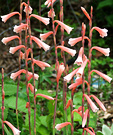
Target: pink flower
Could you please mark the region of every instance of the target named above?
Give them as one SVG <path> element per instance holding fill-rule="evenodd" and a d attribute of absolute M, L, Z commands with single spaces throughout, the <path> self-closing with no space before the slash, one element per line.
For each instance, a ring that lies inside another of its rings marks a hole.
<path fill-rule="evenodd" d="M 95 135 L 96 134 L 87 128 L 82 129 L 85 130 L 91 135 Z"/>
<path fill-rule="evenodd" d="M 95 49 L 99 51 L 105 55 L 105 56 L 109 56 L 110 50 L 110 48 L 103 48 L 95 46 L 91 48 L 91 52 L 94 48 Z"/>
<path fill-rule="evenodd" d="M 50 49 L 50 46 L 43 42 L 41 40 L 34 36 L 31 36 L 31 40 L 34 40 L 38 45 L 40 49 L 41 47 L 46 51 Z"/>
<path fill-rule="evenodd" d="M 51 19 L 43 17 L 33 14 L 32 13 L 29 17 L 29 18 L 33 17 L 44 23 L 46 25 L 50 24 L 49 23 L 49 20 Z"/>
<path fill-rule="evenodd" d="M 51 97 L 43 94 L 36 94 L 35 96 L 35 100 L 37 96 L 40 96 L 45 98 L 49 100 L 53 100 L 55 99 Z"/>
<path fill-rule="evenodd" d="M 71 32 L 73 28 L 72 28 L 65 24 L 60 21 L 56 20 L 55 19 L 54 24 L 56 22 L 57 23 L 64 29 L 66 30 L 69 35 L 70 33 Z"/>
<path fill-rule="evenodd" d="M 47 0 L 44 4 L 49 6 L 46 7 L 50 7 L 52 3 L 53 4 L 56 0 Z"/>
<path fill-rule="evenodd" d="M 79 68 L 77 68 L 77 69 L 73 71 L 69 74 L 64 77 L 64 81 L 66 81 L 68 83 L 76 73 L 77 72 Z"/>
<path fill-rule="evenodd" d="M 26 73 L 26 70 L 24 69 L 22 69 L 16 72 L 11 74 L 10 78 L 14 80 L 16 80 L 17 77 L 22 73 Z"/>
<path fill-rule="evenodd" d="M 80 111 L 77 110 L 79 109 L 75 109 L 72 111 L 72 115 L 74 112 L 78 113 L 82 118 L 82 112 Z"/>
<path fill-rule="evenodd" d="M 103 78 L 110 83 L 112 79 L 112 78 L 97 70 L 93 70 L 89 73 L 92 74 L 92 72 L 95 72 Z"/>
<path fill-rule="evenodd" d="M 26 48 L 25 47 L 24 45 L 20 45 L 15 47 L 10 47 L 9 53 L 12 53 L 13 54 L 18 50 L 22 48 Z"/>
<path fill-rule="evenodd" d="M 68 109 L 70 105 L 71 107 L 72 103 L 72 99 L 69 99 L 67 103 L 67 104 L 64 109 Z"/>
<path fill-rule="evenodd" d="M 50 9 L 50 11 L 48 13 L 48 17 L 52 18 L 52 16 L 55 17 L 55 13 L 53 8 L 53 12 L 52 9 Z"/>
<path fill-rule="evenodd" d="M 28 12 L 28 14 L 31 14 L 33 9 L 31 8 L 31 6 L 29 6 L 29 9 L 28 9 L 28 5 L 25 6 L 24 12 L 27 14 L 27 12 Z M 28 11 L 27 10 L 28 10 Z"/>
<path fill-rule="evenodd" d="M 103 111 L 106 111 L 106 109 L 102 102 L 94 95 L 91 95 L 89 96 L 94 98 L 94 99 Z"/>
<path fill-rule="evenodd" d="M 20 40 L 19 36 L 14 35 L 16 36 L 6 37 L 5 37 L 1 40 L 5 45 L 12 40 L 16 39 L 16 38 Z"/>
<path fill-rule="evenodd" d="M 91 20 L 90 16 L 89 15 L 85 9 L 86 8 L 81 7 L 81 9 L 88 19 Z"/>
<path fill-rule="evenodd" d="M 72 57 L 75 56 L 76 52 L 76 50 L 71 49 L 67 47 L 61 46 L 57 46 L 56 49 L 60 48 L 61 50 L 65 51 L 71 55 Z"/>
<path fill-rule="evenodd" d="M 57 124 L 55 127 L 56 129 L 60 131 L 62 128 L 68 125 L 72 125 L 71 124 L 70 122 L 63 122 L 65 123 Z"/>
<path fill-rule="evenodd" d="M 45 41 L 47 37 L 51 35 L 52 33 L 53 35 L 53 31 L 49 31 L 49 32 L 42 34 L 40 34 L 40 37 L 42 41 Z"/>
<path fill-rule="evenodd" d="M 68 86 L 70 87 L 67 88 L 71 89 L 75 88 L 80 85 L 82 84 L 82 77 L 78 78 L 80 79 L 76 79 L 76 82 Z"/>
<path fill-rule="evenodd" d="M 28 80 L 29 81 L 33 76 L 33 74 L 32 73 L 28 71 L 28 77 L 29 75 Z M 34 77 L 37 81 L 39 77 L 39 75 L 34 73 Z"/>
<path fill-rule="evenodd" d="M 91 34 L 94 29 L 97 30 L 102 38 L 106 37 L 107 35 L 108 30 L 104 28 L 105 29 L 102 29 L 98 27 L 93 27 L 91 30 Z"/>
<path fill-rule="evenodd" d="M 43 71 L 45 68 L 46 67 L 50 67 L 50 65 L 48 63 L 37 60 L 33 59 L 33 63 L 37 64 Z M 28 58 L 28 60 L 31 60 L 31 58 Z"/>
<path fill-rule="evenodd" d="M 79 69 L 76 74 L 78 76 L 76 77 L 81 77 L 83 75 L 84 69 L 88 61 L 88 59 L 86 59 Z"/>
<path fill-rule="evenodd" d="M 65 64 L 61 63 L 58 68 L 57 77 L 56 76 L 57 83 L 58 83 L 61 76 L 65 69 L 64 65 Z"/>
<path fill-rule="evenodd" d="M 82 95 L 86 97 L 87 101 L 91 108 L 93 112 L 97 112 L 98 110 L 98 108 L 97 107 L 89 97 L 88 95 L 84 94 Z"/>
<path fill-rule="evenodd" d="M 84 127 L 86 123 L 89 110 L 87 109 L 83 116 L 82 125 L 82 127 Z"/>
<path fill-rule="evenodd" d="M 69 43 L 72 47 L 73 46 L 77 43 L 81 41 L 82 41 L 82 37 L 77 37 L 79 38 L 70 38 L 68 42 L 68 45 Z M 90 39 L 86 36 L 84 36 L 84 40 L 85 39 L 89 40 L 87 41 L 90 42 Z"/>
<path fill-rule="evenodd" d="M 18 26 L 16 25 L 14 26 L 14 30 L 13 31 L 17 33 L 21 32 L 21 31 L 26 29 L 28 26 L 27 24 L 22 24 Z"/>
<path fill-rule="evenodd" d="M 28 83 L 28 87 L 29 87 L 32 93 L 34 93 L 34 86 L 30 83 Z M 35 93 L 37 90 L 38 89 L 35 89 Z"/>
<path fill-rule="evenodd" d="M 2 20 L 4 23 L 11 17 L 17 14 L 20 16 L 22 15 L 18 12 L 13 12 L 11 13 L 10 13 L 6 15 L 1 16 Z"/>
<path fill-rule="evenodd" d="M 83 62 L 82 57 L 84 49 L 85 48 L 81 47 L 79 53 L 78 57 L 74 63 L 74 64 L 81 65 L 82 65 Z"/>
<path fill-rule="evenodd" d="M 3 121 L 3 123 L 5 123 L 10 127 L 13 132 L 14 135 L 19 135 L 21 131 L 20 131 L 16 128 L 9 122 L 7 121 Z"/>

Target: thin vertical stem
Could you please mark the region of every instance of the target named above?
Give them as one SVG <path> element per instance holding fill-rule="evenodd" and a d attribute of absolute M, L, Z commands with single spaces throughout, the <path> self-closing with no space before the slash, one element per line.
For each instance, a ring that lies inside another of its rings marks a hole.
<path fill-rule="evenodd" d="M 4 118 L 4 100 L 5 96 L 4 87 L 4 69 L 2 67 L 2 135 L 4 135 L 4 122 L 3 124 Z"/>
<path fill-rule="evenodd" d="M 17 110 L 18 106 L 18 95 L 20 82 L 20 74 L 18 77 L 17 89 L 16 98 L 16 115 L 17 123 L 17 127 L 19 130 L 19 126 L 18 115 L 18 108 Z M 22 19 L 22 7 L 21 6 L 22 0 L 20 0 L 20 14 L 19 21 L 21 25 Z M 21 49 L 19 49 L 19 71 L 21 68 L 21 57 L 20 52 L 21 54 Z M 21 33 L 20 31 L 19 36 L 20 36 L 19 45 L 21 45 Z"/>
<path fill-rule="evenodd" d="M 31 31 L 30 20 L 28 16 L 28 29 L 30 42 L 31 52 L 31 66 L 33 75 L 33 79 L 34 93 L 34 134 L 36 135 L 36 106 L 35 93 L 35 83 L 34 70 L 33 56 L 33 47 L 31 37 Z M 29 0 L 28 1 L 28 8 L 29 6 Z"/>

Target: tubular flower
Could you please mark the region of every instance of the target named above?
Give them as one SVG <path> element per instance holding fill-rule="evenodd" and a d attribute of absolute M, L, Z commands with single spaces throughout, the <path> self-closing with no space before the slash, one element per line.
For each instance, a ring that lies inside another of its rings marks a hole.
<path fill-rule="evenodd" d="M 3 121 L 3 123 L 5 123 L 10 127 L 13 132 L 14 135 L 19 135 L 21 131 L 20 131 L 16 128 L 9 122 L 7 121 Z"/>
<path fill-rule="evenodd" d="M 63 122 L 65 123 L 57 124 L 55 127 L 56 129 L 60 131 L 62 128 L 68 125 L 72 125 L 71 124 L 70 122 Z"/>
<path fill-rule="evenodd" d="M 53 35 L 53 31 L 49 31 L 49 32 L 42 34 L 40 34 L 40 37 L 42 41 L 45 41 L 47 37 L 51 35 L 52 33 Z"/>
<path fill-rule="evenodd" d="M 40 49 L 41 47 L 46 51 L 50 49 L 50 46 L 43 42 L 41 40 L 34 36 L 31 36 L 31 40 L 34 40 L 38 45 Z"/>
<path fill-rule="evenodd" d="M 14 30 L 13 31 L 17 33 L 21 32 L 21 31 L 26 29 L 28 26 L 27 24 L 23 24 L 22 22 L 22 24 L 18 26 L 16 25 L 14 26 Z"/>
<path fill-rule="evenodd" d="M 89 110 L 87 109 L 83 116 L 82 127 L 84 127 L 86 123 Z"/>
<path fill-rule="evenodd" d="M 95 72 L 96 73 L 103 78 L 110 83 L 112 79 L 112 78 L 97 70 L 93 70 L 89 73 L 92 74 L 92 72 Z"/>
<path fill-rule="evenodd" d="M 91 48 L 91 52 L 94 48 L 95 49 L 99 51 L 105 55 L 105 56 L 109 56 L 110 50 L 110 48 L 103 48 L 95 46 Z"/>
<path fill-rule="evenodd" d="M 48 13 L 48 17 L 52 18 L 52 16 L 56 17 L 55 16 L 54 8 L 52 12 L 52 9 L 50 9 L 50 11 Z"/>
<path fill-rule="evenodd" d="M 69 43 L 72 47 L 73 46 L 77 43 L 81 41 L 82 41 L 82 37 L 77 37 L 79 38 L 70 38 L 68 42 L 68 45 Z M 90 42 L 90 39 L 86 36 L 84 36 L 84 40 L 85 39 L 89 40 L 87 41 Z"/>
<path fill-rule="evenodd" d="M 28 5 L 26 5 L 24 11 L 26 14 L 28 11 L 28 14 L 31 14 L 33 9 L 32 9 L 30 5 L 28 10 Z"/>
<path fill-rule="evenodd" d="M 50 24 L 49 23 L 49 20 L 51 19 L 43 17 L 33 14 L 32 13 L 29 17 L 29 18 L 33 17 L 44 23 L 46 25 Z"/>
<path fill-rule="evenodd" d="M 56 0 L 47 0 L 45 3 L 45 5 L 49 5 L 46 7 L 50 7 L 52 3 L 53 4 Z"/>
<path fill-rule="evenodd" d="M 13 54 L 18 50 L 22 48 L 26 48 L 25 47 L 24 45 L 20 45 L 15 47 L 10 47 L 9 53 L 12 53 Z"/>
<path fill-rule="evenodd" d="M 81 65 L 82 65 L 83 62 L 82 57 L 84 49 L 85 48 L 81 47 L 79 53 L 78 57 L 74 63 L 74 64 Z"/>
<path fill-rule="evenodd" d="M 79 68 L 77 68 L 77 69 L 73 71 L 69 74 L 64 77 L 64 81 L 66 81 L 68 83 L 76 73 L 77 72 Z"/>
<path fill-rule="evenodd" d="M 82 77 L 80 77 L 80 78 L 76 80 L 76 82 L 70 85 L 69 86 L 69 87 L 67 88 L 72 89 L 82 84 Z"/>
<path fill-rule="evenodd" d="M 108 30 L 104 28 L 105 29 L 98 28 L 100 27 L 93 27 L 91 30 L 91 34 L 94 29 L 99 32 L 100 36 L 103 38 L 107 36 L 107 34 Z"/>
<path fill-rule="evenodd" d="M 98 108 L 97 107 L 89 97 L 88 95 L 84 94 L 82 95 L 86 97 L 87 101 L 91 108 L 93 112 L 97 112 L 98 110 Z"/>
<path fill-rule="evenodd" d="M 81 77 L 83 75 L 84 69 L 88 61 L 88 59 L 86 59 L 79 69 L 76 74 L 78 76 L 76 77 Z"/>
<path fill-rule="evenodd" d="M 28 83 L 28 87 L 29 87 L 32 93 L 34 93 L 34 86 L 30 83 Z M 37 90 L 38 89 L 35 89 L 35 93 Z"/>
<path fill-rule="evenodd" d="M 65 64 L 61 63 L 58 68 L 57 77 L 56 76 L 57 83 L 58 83 L 61 76 L 65 69 L 64 65 Z"/>
<path fill-rule="evenodd" d="M 50 67 L 50 65 L 48 63 L 37 60 L 33 59 L 33 63 L 37 64 L 43 71 L 45 68 L 46 67 Z M 31 58 L 26 59 L 29 60 L 31 60 Z"/>
<path fill-rule="evenodd" d="M 35 96 L 35 100 L 37 96 L 40 96 L 45 98 L 49 100 L 53 100 L 55 99 L 51 97 L 43 94 L 36 94 Z"/>
<path fill-rule="evenodd" d="M 85 130 L 91 135 L 95 135 L 96 134 L 87 128 L 82 129 Z"/>
<path fill-rule="evenodd" d="M 15 35 L 16 36 L 6 37 L 5 37 L 1 40 L 5 45 L 9 42 L 17 38 L 18 39 L 20 40 L 19 36 Z"/>
<path fill-rule="evenodd" d="M 28 71 L 28 77 L 29 75 L 28 80 L 29 81 L 33 76 L 33 74 L 32 73 Z M 34 77 L 37 81 L 39 77 L 39 75 L 34 73 Z M 26 70 L 25 69 L 25 71 L 26 71 Z"/>
<path fill-rule="evenodd" d="M 94 95 L 91 95 L 89 96 L 94 98 L 94 99 L 103 111 L 106 111 L 106 109 L 102 102 Z"/>
<path fill-rule="evenodd" d="M 63 46 L 57 46 L 56 49 L 60 48 L 61 50 L 65 51 L 71 55 L 72 57 L 75 56 L 76 52 L 77 51 Z"/>
<path fill-rule="evenodd" d="M 65 24 L 60 21 L 56 20 L 55 19 L 54 24 L 56 22 L 57 23 L 64 29 L 66 30 L 69 35 L 70 33 L 71 32 L 73 28 L 72 28 Z"/>
<path fill-rule="evenodd" d="M 79 109 L 75 109 L 72 111 L 72 115 L 74 112 L 78 113 L 82 118 L 82 112 L 80 111 L 77 110 Z"/>
<path fill-rule="evenodd" d="M 6 15 L 1 16 L 2 20 L 4 23 L 11 17 L 17 14 L 20 16 L 22 15 L 18 12 L 13 12 L 11 13 L 10 13 Z"/>
<path fill-rule="evenodd" d="M 71 107 L 72 103 L 72 99 L 69 99 L 66 106 L 65 105 L 65 109 L 68 109 L 70 105 Z"/>
<path fill-rule="evenodd" d="M 89 15 L 85 9 L 86 8 L 81 7 L 81 9 L 88 19 L 91 20 L 90 16 Z"/>

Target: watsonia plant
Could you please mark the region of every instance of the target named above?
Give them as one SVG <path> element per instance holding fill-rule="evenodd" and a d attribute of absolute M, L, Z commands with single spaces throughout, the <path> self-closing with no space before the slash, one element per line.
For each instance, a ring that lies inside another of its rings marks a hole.
<path fill-rule="evenodd" d="M 56 129 L 60 131 L 62 128 L 68 125 L 72 126 L 71 127 L 71 135 L 73 135 L 74 130 L 73 119 L 73 113 L 75 112 L 79 114 L 82 118 L 82 126 L 83 130 L 82 135 L 84 135 L 86 130 L 86 134 L 96 135 L 92 127 L 89 127 L 90 113 L 90 107 L 93 112 L 97 112 L 98 110 L 97 106 L 94 103 L 91 99 L 91 97 L 93 98 L 103 111 L 106 111 L 106 109 L 102 103 L 95 95 L 91 95 L 90 93 L 91 77 L 92 72 L 94 72 L 96 73 L 110 83 L 112 79 L 113 78 L 111 78 L 103 73 L 95 69 L 91 70 L 91 61 L 92 53 L 93 49 L 94 49 L 102 53 L 106 56 L 109 56 L 110 49 L 108 48 L 102 48 L 97 46 L 93 46 L 92 48 L 92 34 L 93 30 L 95 30 L 99 33 L 102 38 L 107 36 L 107 34 L 108 30 L 104 28 L 105 29 L 102 29 L 96 26 L 94 27 L 92 27 L 93 7 L 91 7 L 91 9 L 90 16 L 87 12 L 82 6 L 81 8 L 83 12 L 89 20 L 89 37 L 85 36 L 86 28 L 86 26 L 83 22 L 82 25 L 82 30 L 81 32 L 82 36 L 77 38 L 70 38 L 68 43 L 72 46 L 81 41 L 82 41 L 82 46 L 80 49 L 78 57 L 75 62 L 74 64 L 80 65 L 80 67 L 76 69 L 66 76 L 65 75 L 64 80 L 66 80 L 68 82 L 72 79 L 75 74 L 77 77 L 74 84 L 73 82 L 72 84 L 67 88 L 72 89 L 72 95 L 70 101 L 69 99 L 65 108 L 66 109 L 68 109 L 69 105 L 71 108 L 71 122 L 66 122 L 59 124 L 56 125 Z M 82 94 L 83 92 L 82 99 L 82 104 L 78 109 L 74 109 L 73 111 L 73 98 L 74 94 L 76 91 L 77 86 L 82 84 Z M 84 42 L 85 44 L 85 39 L 88 40 L 89 53 L 88 58 L 86 57 L 84 49 L 85 47 Z M 88 81 L 84 80 L 86 79 L 84 72 L 86 66 L 88 62 Z M 87 109 L 85 106 L 85 99 L 83 98 L 86 98 L 87 102 Z M 85 82 L 87 86 L 87 91 L 85 91 Z M 86 123 L 87 121 L 87 125 Z"/>
<path fill-rule="evenodd" d="M 32 14 L 32 8 L 30 7 L 29 0 L 27 2 L 27 3 L 20 1 L 20 13 L 18 12 L 13 12 L 3 16 L 1 16 L 2 20 L 4 23 L 10 18 L 15 15 L 19 15 L 19 20 L 20 24 L 19 26 L 15 25 L 13 31 L 20 35 L 14 35 L 10 37 L 4 37 L 2 40 L 2 41 L 5 45 L 9 42 L 15 39 L 18 39 L 19 41 L 19 45 L 15 47 L 10 47 L 10 48 L 9 52 L 13 54 L 17 51 L 19 50 L 19 71 L 12 73 L 10 77 L 14 80 L 16 80 L 17 77 L 18 79 L 17 93 L 16 100 L 16 107 L 17 123 L 17 130 L 10 122 L 6 121 L 3 120 L 3 111 L 2 112 L 2 128 L 5 122 L 12 130 L 14 134 L 15 135 L 19 134 L 20 132 L 18 129 L 19 129 L 18 114 L 18 95 L 20 80 L 20 76 L 22 73 L 25 74 L 26 82 L 26 90 L 28 101 L 26 104 L 26 108 L 28 108 L 29 127 L 29 134 L 31 135 L 31 123 L 30 119 L 31 115 L 31 110 L 29 94 L 29 87 L 34 96 L 34 134 L 36 135 L 36 97 L 39 96 L 43 97 L 49 100 L 53 100 L 55 99 L 51 97 L 43 94 L 35 94 L 36 90 L 35 85 L 35 80 L 38 80 L 38 74 L 35 74 L 34 71 L 34 64 L 38 65 L 43 71 L 46 68 L 44 67 L 49 67 L 51 66 L 47 63 L 37 60 L 36 61 L 33 57 L 33 47 L 32 42 L 35 41 L 39 48 L 43 48 L 45 51 L 49 50 L 50 46 L 43 42 L 38 38 L 32 35 L 31 34 L 31 30 L 30 21 L 31 17 L 33 17 L 44 23 L 45 25 L 49 24 L 49 18 L 42 17 L 38 15 Z M 26 22 L 24 23 L 22 23 L 22 14 L 23 8 L 26 15 Z M 21 69 L 21 59 L 25 60 L 26 69 Z M 28 61 L 31 61 L 31 64 L 32 72 L 28 71 Z M 24 31 L 25 41 L 26 42 L 22 43 L 22 31 Z M 29 82 L 32 78 L 33 80 L 33 84 L 29 83 Z M 2 99 L 3 103 L 4 103 L 4 98 Z M 4 104 L 3 105 L 2 110 L 4 109 Z M 3 130 L 3 135 L 4 133 L 4 127 Z M 3 89 L 2 92 L 3 93 L 4 93 Z M 22 51 L 23 49 L 24 53 Z M 31 56 L 28 55 L 31 54 Z M 3 85 L 2 86 L 3 88 Z"/>

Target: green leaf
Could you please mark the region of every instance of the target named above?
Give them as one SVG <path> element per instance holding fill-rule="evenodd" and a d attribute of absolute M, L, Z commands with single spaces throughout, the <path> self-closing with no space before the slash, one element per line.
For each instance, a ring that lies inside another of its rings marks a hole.
<path fill-rule="evenodd" d="M 12 96 L 11 97 L 5 98 L 5 102 L 7 103 L 9 108 L 16 109 L 16 97 Z M 18 98 L 18 109 L 19 111 L 27 113 L 28 111 L 25 106 L 26 106 L 26 101 L 24 99 Z"/>
<path fill-rule="evenodd" d="M 47 127 L 47 121 L 46 123 L 47 116 L 40 116 L 39 118 L 41 122 L 42 125 L 46 127 Z"/>
<path fill-rule="evenodd" d="M 100 2 L 97 8 L 98 9 L 102 8 L 106 6 L 112 6 L 113 3 L 112 0 L 105 0 L 101 2 Z"/>
<path fill-rule="evenodd" d="M 112 123 L 111 128 L 112 134 L 113 132 L 113 125 Z"/>
<path fill-rule="evenodd" d="M 40 133 L 42 135 L 50 135 L 50 134 L 47 128 L 41 125 L 42 126 L 39 126 L 38 130 L 37 128 L 38 133 Z"/>
<path fill-rule="evenodd" d="M 102 133 L 105 135 L 111 135 L 111 131 L 109 127 L 105 125 L 103 125 L 102 128 Z"/>
<path fill-rule="evenodd" d="M 96 135 L 104 135 L 101 131 L 97 131 Z"/>

